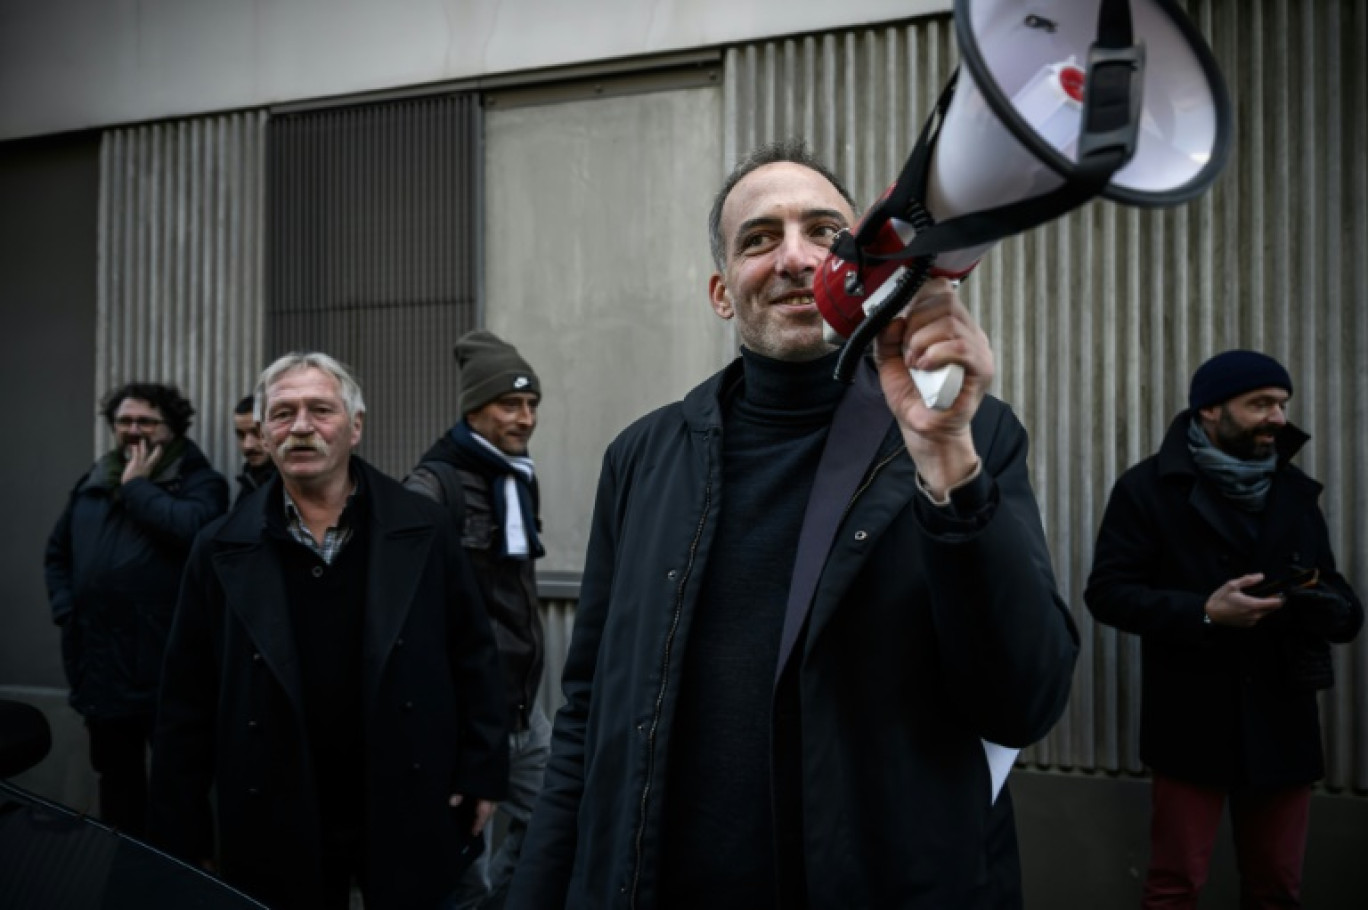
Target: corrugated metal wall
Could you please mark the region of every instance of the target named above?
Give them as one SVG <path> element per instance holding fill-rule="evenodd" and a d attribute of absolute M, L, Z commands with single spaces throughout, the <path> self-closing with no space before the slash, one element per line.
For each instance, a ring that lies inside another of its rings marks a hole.
<path fill-rule="evenodd" d="M 1154 450 L 1173 415 L 1182 407 L 1190 370 L 1217 350 L 1239 346 L 1262 348 L 1286 362 L 1298 383 L 1292 417 L 1315 437 L 1299 463 L 1329 486 L 1323 504 L 1342 566 L 1359 591 L 1368 595 L 1368 462 L 1363 458 L 1368 372 L 1356 367 L 1368 358 L 1368 205 L 1365 201 L 1365 5 L 1357 0 L 1190 3 L 1195 22 L 1211 44 L 1232 91 L 1238 128 L 1234 159 L 1212 192 L 1184 208 L 1148 212 L 1100 202 L 992 250 L 962 290 L 994 342 L 1000 364 L 996 393 L 1014 405 L 1033 435 L 1033 473 L 1063 594 L 1073 606 L 1085 641 L 1071 706 L 1049 738 L 1023 755 L 1029 765 L 1087 770 L 1138 772 L 1138 648 L 1133 638 L 1093 624 L 1081 601 L 1096 528 L 1112 484 L 1122 470 Z M 958 56 L 948 16 L 903 25 L 736 47 L 725 54 L 724 146 L 728 167 L 757 143 L 790 135 L 803 135 L 846 181 L 858 200 L 873 201 L 895 177 Z M 1368 638 L 1337 652 L 1340 685 L 1324 698 L 1330 788 L 1368 789 Z"/>
<path fill-rule="evenodd" d="M 1368 592 L 1368 471 L 1364 459 L 1368 342 L 1368 191 L 1365 187 L 1368 12 L 1357 0 L 1215 0 L 1190 4 L 1230 83 L 1238 127 L 1234 160 L 1211 193 L 1185 208 L 1148 213 L 1100 202 L 993 250 L 963 289 L 1000 355 L 997 393 L 1014 405 L 1032 432 L 1034 476 L 1061 585 L 1083 630 L 1085 647 L 1069 712 L 1048 739 L 1023 757 L 1036 766 L 1136 773 L 1138 650 L 1131 638 L 1092 624 L 1080 600 L 1097 522 L 1115 476 L 1153 450 L 1183 398 L 1190 369 L 1212 352 L 1237 345 L 1263 348 L 1288 363 L 1298 384 L 1293 417 L 1315 436 L 1300 463 L 1330 487 L 1323 504 L 1343 568 L 1360 592 Z M 282 116 L 272 126 L 269 232 L 263 231 L 263 112 L 252 112 L 108 131 L 102 145 L 97 393 L 130 378 L 178 382 L 198 407 L 197 428 L 217 466 L 236 468 L 228 414 L 268 356 L 298 345 L 326 349 L 355 366 L 372 407 L 363 452 L 384 469 L 401 475 L 456 410 L 450 343 L 479 318 L 479 109 L 474 97 L 460 95 Z M 901 25 L 731 48 L 725 54 L 723 145 L 726 167 L 759 141 L 795 134 L 806 136 L 862 200 L 873 200 L 894 177 L 956 58 L 950 21 L 939 17 Z M 1368 648 L 1368 637 L 1337 651 L 1340 685 L 1324 698 L 1331 789 L 1368 789 Z M 262 343 L 263 233 L 272 237 L 269 347 Z M 553 605 L 555 625 L 568 631 L 569 601 Z M 106 429 L 95 421 L 95 451 L 107 445 Z M 559 656 L 552 650 L 547 678 L 559 677 Z"/>
<path fill-rule="evenodd" d="M 457 376 L 452 348 L 456 338 L 476 325 L 481 270 L 480 225 L 481 112 L 475 95 L 456 94 L 280 115 L 271 120 L 268 139 L 267 359 L 294 349 L 320 349 L 350 365 L 362 387 L 368 408 L 361 453 L 382 470 L 401 477 L 457 414 Z"/>
<path fill-rule="evenodd" d="M 261 345 L 263 158 L 264 113 L 256 111 L 106 131 L 101 144 L 101 196 L 99 205 L 96 397 L 129 380 L 176 383 L 198 410 L 190 435 L 203 445 L 212 462 L 224 472 L 235 472 L 238 460 L 230 427 L 232 408 L 256 379 Z M 94 423 L 94 449 L 98 454 L 109 447 L 108 428 L 97 418 Z"/>

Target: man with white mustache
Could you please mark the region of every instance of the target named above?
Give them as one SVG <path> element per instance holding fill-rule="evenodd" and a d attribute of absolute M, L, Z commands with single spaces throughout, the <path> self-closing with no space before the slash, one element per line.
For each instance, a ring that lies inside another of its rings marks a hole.
<path fill-rule="evenodd" d="M 279 910 L 345 910 L 355 886 L 369 908 L 434 907 L 449 893 L 481 844 L 479 835 L 507 785 L 507 743 L 500 672 L 493 636 L 459 533 L 444 508 L 408 491 L 355 455 L 366 411 L 360 388 L 345 367 L 324 353 L 287 354 L 266 368 L 256 387 L 256 413 L 278 475 L 200 536 L 188 564 L 168 649 L 153 760 L 151 834 L 161 846 L 192 863 L 220 869 L 225 880 Z M 217 813 L 210 813 L 210 787 L 217 797 Z"/>

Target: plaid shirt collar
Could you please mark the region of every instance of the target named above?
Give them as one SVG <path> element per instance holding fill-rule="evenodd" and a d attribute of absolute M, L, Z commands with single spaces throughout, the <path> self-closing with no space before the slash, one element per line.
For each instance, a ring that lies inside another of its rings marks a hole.
<path fill-rule="evenodd" d="M 304 522 L 297 506 L 282 483 L 281 490 L 283 494 L 286 530 L 295 541 L 305 546 L 321 558 L 325 564 L 331 565 L 347 542 L 352 538 L 354 530 L 351 518 L 353 514 L 358 486 L 353 478 L 351 490 L 337 524 L 325 530 L 321 543 L 315 539 Z"/>

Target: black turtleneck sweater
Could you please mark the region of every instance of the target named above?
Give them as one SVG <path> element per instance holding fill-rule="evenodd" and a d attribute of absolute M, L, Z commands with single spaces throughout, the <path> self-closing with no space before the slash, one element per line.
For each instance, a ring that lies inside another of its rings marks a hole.
<path fill-rule="evenodd" d="M 759 910 L 779 907 L 780 877 L 795 878 L 801 870 L 777 869 L 770 740 L 775 671 L 796 546 L 806 505 L 834 411 L 846 387 L 832 379 L 835 354 L 807 363 L 778 362 L 743 349 L 744 379 L 723 399 L 723 478 L 716 537 L 710 549 L 700 595 L 688 629 L 665 788 L 665 825 L 659 907 Z M 782 754 L 778 760 L 799 760 Z"/>

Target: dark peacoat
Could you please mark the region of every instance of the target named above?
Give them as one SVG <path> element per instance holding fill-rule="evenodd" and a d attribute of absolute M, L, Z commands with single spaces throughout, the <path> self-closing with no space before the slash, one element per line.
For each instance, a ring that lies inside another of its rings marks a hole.
<path fill-rule="evenodd" d="M 1163 774 L 1205 785 L 1270 787 L 1308 784 L 1324 775 L 1316 693 L 1294 682 L 1291 642 L 1305 633 L 1306 622 L 1295 600 L 1248 630 L 1204 623 L 1206 600 L 1225 582 L 1256 571 L 1277 579 L 1296 566 L 1320 569 L 1320 583 L 1348 602 L 1342 619 L 1323 636 L 1338 643 L 1354 638 L 1363 622 L 1362 604 L 1336 568 L 1318 498 L 1323 487 L 1288 461 L 1309 437 L 1289 424 L 1279 440 L 1279 463 L 1255 541 L 1251 542 L 1236 512 L 1217 489 L 1197 472 L 1186 441 L 1191 412 L 1185 410 L 1173 421 L 1158 452 L 1125 472 L 1115 484 L 1100 527 L 1091 574 L 1084 594 L 1087 606 L 1097 620 L 1140 636 L 1142 653 L 1141 760 Z"/>
<path fill-rule="evenodd" d="M 303 717 L 300 674 L 278 548 L 263 536 L 264 510 L 282 504 L 277 477 L 197 538 L 187 569 L 168 648 L 152 765 L 152 838 L 192 863 L 214 856 L 209 799 L 211 784 L 217 791 L 218 862 L 224 879 L 276 907 L 313 907 L 320 875 L 319 814 Z M 503 797 L 507 776 L 507 742 L 500 674 L 492 633 L 464 553 L 444 510 L 353 457 L 369 523 L 363 642 L 363 714 L 366 778 L 355 797 L 365 803 L 368 908 L 432 908 L 454 885 L 460 831 L 447 801 L 452 792 L 491 800 Z"/>

